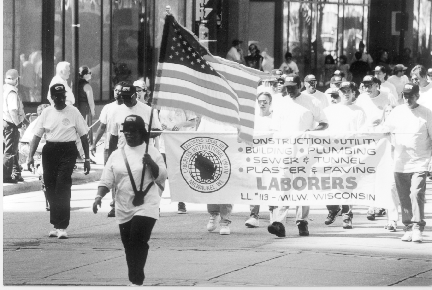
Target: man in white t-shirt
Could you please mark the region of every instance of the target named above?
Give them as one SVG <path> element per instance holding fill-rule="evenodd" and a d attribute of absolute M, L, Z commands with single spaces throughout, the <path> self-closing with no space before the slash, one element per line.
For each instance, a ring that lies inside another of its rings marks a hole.
<path fill-rule="evenodd" d="M 418 104 L 420 104 L 432 110 L 432 83 L 429 83 L 427 77 L 427 71 L 425 67 L 421 65 L 417 65 L 412 69 L 411 74 L 411 79 L 413 83 L 419 86 L 419 97 Z"/>
<path fill-rule="evenodd" d="M 52 79 L 49 85 L 49 87 L 51 87 L 55 84 L 63 84 L 66 90 L 66 104 L 69 105 L 73 105 L 75 102 L 74 94 L 73 94 L 72 90 L 67 83 L 68 78 L 69 80 L 70 74 L 70 63 L 65 61 L 64 61 L 57 63 L 56 70 L 56 74 Z M 51 105 L 55 104 L 54 103 L 51 97 L 51 94 L 49 90 L 48 93 L 47 98 Z"/>
<path fill-rule="evenodd" d="M 197 118 L 195 114 L 190 112 L 187 112 L 181 109 L 175 109 L 170 110 L 166 109 L 161 109 L 159 113 L 160 123 L 161 121 L 162 130 L 167 131 L 196 131 L 196 120 Z M 159 151 L 161 152 L 166 164 L 165 143 L 163 133 L 160 138 Z M 186 206 L 184 202 L 178 202 L 178 214 L 187 214 Z M 175 190 L 174 188 L 171 190 Z"/>
<path fill-rule="evenodd" d="M 417 103 L 419 96 L 419 86 L 413 83 L 409 83 L 404 86 L 403 95 L 406 104 L 394 108 L 388 117 L 384 124 L 385 131 L 394 133 L 394 143 L 395 147 L 394 156 L 394 173 L 398 195 L 400 200 L 402 216 L 402 221 L 405 226 L 405 233 L 401 241 L 411 242 L 422 242 L 422 233 L 426 224 L 424 214 L 424 210 L 426 183 L 426 178 L 428 171 L 428 165 L 430 161 L 432 152 L 432 111 L 425 107 Z"/>
<path fill-rule="evenodd" d="M 297 65 L 292 59 L 292 55 L 290 52 L 286 52 L 285 55 L 285 62 L 283 63 L 282 64 L 279 69 L 285 74 L 289 74 L 293 73 L 298 75 L 299 74 L 299 70 Z"/>
<path fill-rule="evenodd" d="M 320 108 L 324 110 L 324 109 L 330 105 L 330 99 L 322 92 L 316 89 L 317 81 L 315 76 L 311 74 L 305 77 L 304 82 L 305 87 L 306 91 L 302 92 L 313 97 L 319 101 L 320 103 Z"/>
<path fill-rule="evenodd" d="M 387 93 L 393 104 L 399 104 L 397 91 L 396 90 L 395 86 L 391 83 L 387 81 L 387 72 L 385 67 L 383 66 L 376 66 L 374 72 L 375 77 L 379 79 L 381 81 L 380 90 L 381 91 L 387 92 Z"/>
<path fill-rule="evenodd" d="M 121 87 L 119 92 L 119 96 L 123 99 L 123 104 L 119 106 L 118 110 L 116 111 L 115 118 L 112 124 L 111 128 L 109 132 L 111 135 L 109 147 L 109 156 L 117 147 L 119 148 L 123 147 L 126 143 L 125 138 L 123 132 L 121 132 L 122 128 L 122 124 L 126 117 L 130 115 L 137 115 L 142 117 L 148 129 L 152 108 L 145 104 L 137 101 L 136 96 L 136 90 L 134 86 L 128 84 Z M 153 114 L 151 130 L 161 131 L 161 125 L 156 111 Z M 151 138 L 160 135 L 160 133 L 158 134 L 150 133 Z M 150 145 L 154 142 L 149 142 Z"/>
<path fill-rule="evenodd" d="M 88 174 L 90 170 L 89 146 L 87 136 L 89 129 L 84 119 L 78 109 L 71 105 L 66 105 L 66 90 L 63 84 L 55 84 L 50 88 L 50 92 L 53 99 L 54 105 L 47 108 L 43 111 L 36 124 L 33 131 L 35 135 L 30 145 L 30 151 L 27 161 L 28 167 L 34 166 L 34 161 L 33 157 L 41 139 L 44 133 L 46 140 L 46 144 L 43 148 L 42 153 L 43 177 L 46 190 L 46 195 L 50 205 L 50 221 L 54 228 L 49 233 L 49 237 L 56 237 L 60 239 L 64 239 L 68 237 L 66 231 L 69 224 L 70 216 L 70 204 L 72 180 L 72 173 L 76 162 L 77 148 L 75 143 L 78 136 L 81 140 L 85 155 L 84 170 L 85 174 Z"/>
<path fill-rule="evenodd" d="M 339 133 L 346 132 L 355 132 L 360 130 L 365 124 L 366 116 L 363 109 L 353 103 L 357 89 L 355 84 L 351 82 L 342 82 L 338 92 L 341 101 L 337 104 L 331 105 L 324 109 L 324 112 L 328 119 L 329 128 L 327 130 L 331 132 L 335 132 Z M 353 214 L 351 205 L 342 205 L 343 227 L 345 229 L 352 229 L 352 222 Z M 339 211 L 341 209 L 339 205 L 326 205 L 329 213 L 325 222 L 326 226 L 332 224 L 335 220 Z"/>
<path fill-rule="evenodd" d="M 111 127 L 116 115 L 120 105 L 123 104 L 123 100 L 117 95 L 123 85 L 128 85 L 124 82 L 120 82 L 115 86 L 114 91 L 114 95 L 115 101 L 104 106 L 99 117 L 100 125 L 96 133 L 95 140 L 91 146 L 90 150 L 93 156 L 95 156 L 97 143 L 101 138 L 105 132 L 107 132 L 104 143 L 104 166 L 108 160 L 109 154 L 109 147 L 110 133 Z M 115 188 L 112 191 L 112 201 L 110 205 L 112 209 L 108 214 L 108 217 L 115 217 Z"/>
<path fill-rule="evenodd" d="M 393 75 L 388 78 L 387 81 L 391 83 L 395 86 L 398 96 L 398 103 L 403 105 L 404 101 L 402 97 L 402 91 L 405 84 L 409 82 L 409 78 L 405 75 L 405 72 L 407 68 L 402 64 L 397 64 L 393 69 Z"/>
<path fill-rule="evenodd" d="M 313 97 L 300 92 L 301 82 L 300 77 L 295 74 L 290 74 L 286 77 L 282 93 L 282 98 L 273 107 L 273 116 L 270 128 L 274 131 L 283 132 L 318 130 L 325 130 L 328 126 L 327 119 L 323 111 L 320 107 L 319 101 Z M 268 226 L 268 230 L 271 234 L 275 234 L 279 237 L 285 236 L 285 228 L 283 222 L 288 212 L 288 206 L 282 206 L 274 210 L 272 217 L 273 223 Z M 309 206 L 296 206 L 296 223 L 298 227 L 300 236 L 308 236 L 309 234 L 307 221 L 309 212 Z"/>
<path fill-rule="evenodd" d="M 230 49 L 227 54 L 226 59 L 229 60 L 242 64 L 246 63 L 245 62 L 243 52 L 240 45 L 243 41 L 236 39 L 232 41 L 232 46 Z"/>

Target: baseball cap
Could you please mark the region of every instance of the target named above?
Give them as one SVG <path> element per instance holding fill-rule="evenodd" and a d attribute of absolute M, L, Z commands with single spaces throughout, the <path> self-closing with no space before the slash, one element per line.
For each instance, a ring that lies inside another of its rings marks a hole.
<path fill-rule="evenodd" d="M 377 83 L 377 84 L 381 85 L 381 81 L 377 78 L 374 76 L 370 75 L 366 75 L 363 79 L 362 83 L 365 84 L 373 83 Z"/>
<path fill-rule="evenodd" d="M 285 81 L 284 86 L 295 86 L 302 83 L 301 82 L 300 77 L 296 74 L 289 74 L 285 77 Z"/>
<path fill-rule="evenodd" d="M 418 94 L 419 92 L 419 86 L 413 83 L 406 83 L 404 86 L 403 90 L 403 94 L 411 95 L 414 94 Z"/>
<path fill-rule="evenodd" d="M 271 75 L 276 76 L 281 76 L 283 73 L 283 71 L 279 69 L 274 69 L 271 71 Z"/>
<path fill-rule="evenodd" d="M 317 81 L 315 76 L 312 74 L 308 75 L 307 75 L 304 80 L 304 82 Z"/>
<path fill-rule="evenodd" d="M 234 39 L 232 42 L 232 46 L 238 46 L 236 45 L 240 44 L 244 42 L 242 40 Z"/>
<path fill-rule="evenodd" d="M 398 64 L 394 66 L 394 71 L 403 71 L 407 70 L 407 66 L 406 68 L 403 64 Z"/>
<path fill-rule="evenodd" d="M 147 130 L 145 128 L 145 123 L 141 116 L 135 115 L 131 115 L 127 116 L 122 124 L 123 125 L 123 129 L 119 132 L 128 132 L 136 130 L 142 131 L 141 132 L 146 134 L 147 132 Z"/>
<path fill-rule="evenodd" d="M 53 85 L 50 87 L 50 94 L 53 95 L 59 94 L 63 93 L 63 95 L 66 91 L 65 86 L 62 84 L 58 83 Z"/>
<path fill-rule="evenodd" d="M 337 88 L 330 88 L 326 90 L 325 93 L 325 94 L 329 94 L 330 96 L 335 95 L 339 96 L 339 92 L 338 94 L 339 89 Z"/>
<path fill-rule="evenodd" d="M 134 87 L 138 87 L 144 90 L 147 90 L 147 86 L 143 80 L 137 80 L 135 81 L 134 81 L 133 85 Z"/>
<path fill-rule="evenodd" d="M 385 73 L 386 73 L 386 70 L 384 66 L 376 66 L 374 70 L 374 72 L 380 72 L 378 71 Z"/>
<path fill-rule="evenodd" d="M 123 85 L 117 94 L 123 97 L 130 97 L 136 93 L 136 88 L 134 86 L 128 85 Z"/>
<path fill-rule="evenodd" d="M 432 68 L 429 68 L 427 72 L 427 75 L 432 76 Z"/>
<path fill-rule="evenodd" d="M 18 71 L 15 69 L 9 69 L 5 74 L 5 79 L 14 80 L 16 80 L 19 76 Z"/>
<path fill-rule="evenodd" d="M 342 71 L 338 70 L 335 70 L 333 74 L 333 76 L 339 76 L 343 78 L 345 75 Z"/>
<path fill-rule="evenodd" d="M 337 76 L 333 76 L 330 81 L 331 84 L 340 83 L 342 82 L 342 77 L 340 76 L 335 75 Z"/>
<path fill-rule="evenodd" d="M 355 83 L 346 81 L 344 82 L 342 82 L 339 88 L 339 90 L 343 89 L 344 88 L 350 88 L 353 92 L 357 91 L 357 87 L 356 87 Z"/>

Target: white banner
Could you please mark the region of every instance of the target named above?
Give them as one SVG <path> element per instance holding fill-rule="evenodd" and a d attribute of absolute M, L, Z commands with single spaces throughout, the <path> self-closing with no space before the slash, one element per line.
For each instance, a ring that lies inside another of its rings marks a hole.
<path fill-rule="evenodd" d="M 222 204 L 312 205 L 371 205 L 384 208 L 391 203 L 391 185 L 393 181 L 393 164 L 391 156 L 391 146 L 387 136 L 376 133 L 356 133 L 330 134 L 324 131 L 314 131 L 288 134 L 268 133 L 254 136 L 254 147 L 238 141 L 236 133 L 170 132 L 164 134 L 166 149 L 168 172 L 172 200 L 195 203 Z"/>

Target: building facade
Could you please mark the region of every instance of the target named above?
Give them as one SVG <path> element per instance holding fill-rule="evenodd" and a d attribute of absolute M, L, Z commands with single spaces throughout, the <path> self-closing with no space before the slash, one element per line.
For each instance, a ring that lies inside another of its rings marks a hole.
<path fill-rule="evenodd" d="M 335 59 L 344 54 L 351 61 L 361 40 L 365 43 L 366 49 L 374 58 L 382 48 L 389 52 L 389 62 L 398 62 L 403 48 L 410 48 L 413 62 L 431 66 L 432 32 L 432 17 L 431 0 L 230 0 L 3 0 L 4 25 L 3 72 L 13 67 L 20 71 L 20 84 L 26 111 L 32 110 L 41 103 L 46 103 L 49 82 L 55 73 L 55 65 L 60 61 L 72 61 L 72 8 L 76 1 L 79 13 L 79 65 L 88 65 L 93 73 L 91 82 L 99 112 L 101 106 L 113 99 L 112 90 L 115 83 L 123 80 L 132 81 L 143 77 L 152 87 L 156 70 L 166 6 L 170 5 L 172 13 L 182 25 L 194 32 L 213 54 L 225 57 L 233 39 L 243 40 L 242 49 L 247 54 L 249 44 L 256 43 L 261 52 L 265 52 L 275 69 L 281 65 L 286 51 L 290 51 L 299 67 L 301 76 L 311 73 L 321 76 L 325 68 L 324 59 L 329 54 Z M 76 68 L 72 67 L 71 82 Z"/>

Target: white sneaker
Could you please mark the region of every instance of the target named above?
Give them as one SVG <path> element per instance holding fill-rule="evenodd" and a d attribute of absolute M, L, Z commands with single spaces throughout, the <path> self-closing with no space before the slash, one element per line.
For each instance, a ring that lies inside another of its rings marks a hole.
<path fill-rule="evenodd" d="M 418 243 L 422 242 L 423 238 L 422 236 L 422 232 L 418 229 L 413 229 L 412 232 L 412 242 L 420 242 Z"/>
<path fill-rule="evenodd" d="M 221 225 L 220 234 L 221 235 L 229 235 L 230 233 L 230 229 L 228 225 Z"/>
<path fill-rule="evenodd" d="M 49 233 L 49 237 L 57 237 L 57 229 L 52 229 Z"/>
<path fill-rule="evenodd" d="M 402 241 L 411 242 L 412 240 L 412 236 L 413 232 L 411 231 L 406 231 L 404 235 L 401 239 Z"/>
<path fill-rule="evenodd" d="M 213 215 L 215 216 L 211 216 L 207 225 L 207 230 L 210 232 L 214 231 L 217 227 L 217 224 L 219 219 L 219 215 Z"/>
<path fill-rule="evenodd" d="M 66 239 L 68 238 L 67 233 L 65 229 L 57 229 L 57 235 L 58 239 Z"/>
<path fill-rule="evenodd" d="M 250 218 L 245 222 L 245 226 L 247 226 L 249 228 L 254 228 L 259 227 L 259 219 L 255 218 L 254 216 L 250 216 Z"/>

